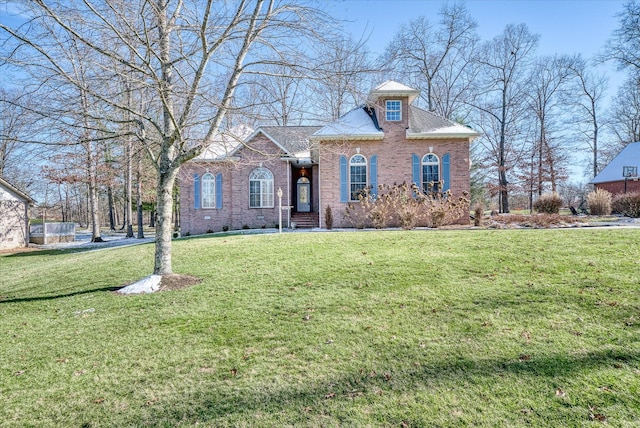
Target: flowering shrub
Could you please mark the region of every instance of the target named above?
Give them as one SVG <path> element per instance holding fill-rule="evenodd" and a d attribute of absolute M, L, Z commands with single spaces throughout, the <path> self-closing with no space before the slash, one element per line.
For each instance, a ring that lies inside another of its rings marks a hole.
<path fill-rule="evenodd" d="M 633 192 L 629 193 L 616 195 L 613 199 L 611 203 L 611 209 L 619 213 L 628 217 L 635 218 L 640 217 L 640 192 Z"/>

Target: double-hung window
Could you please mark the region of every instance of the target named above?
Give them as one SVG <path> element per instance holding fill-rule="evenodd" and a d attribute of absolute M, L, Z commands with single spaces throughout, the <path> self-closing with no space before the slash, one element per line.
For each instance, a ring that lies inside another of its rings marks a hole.
<path fill-rule="evenodd" d="M 260 167 L 252 171 L 249 177 L 249 204 L 250 208 L 273 208 L 274 204 L 274 192 L 273 175 L 271 171 L 266 168 Z"/>
<path fill-rule="evenodd" d="M 385 105 L 386 109 L 385 108 L 386 114 L 386 121 L 402 121 L 401 100 L 387 100 Z"/>

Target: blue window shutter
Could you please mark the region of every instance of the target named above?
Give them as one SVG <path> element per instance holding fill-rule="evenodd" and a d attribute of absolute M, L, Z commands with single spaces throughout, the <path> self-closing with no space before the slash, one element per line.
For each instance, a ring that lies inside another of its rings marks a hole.
<path fill-rule="evenodd" d="M 198 174 L 194 174 L 194 208 L 196 209 L 200 209 L 201 205 L 201 201 L 200 178 Z"/>
<path fill-rule="evenodd" d="M 346 156 L 342 155 L 340 157 L 340 202 L 349 202 L 348 181 L 348 162 Z"/>
<path fill-rule="evenodd" d="M 218 209 L 222 209 L 223 205 L 223 196 L 222 177 L 222 173 L 220 173 L 216 175 L 215 182 L 215 194 L 216 202 L 215 200 L 216 208 Z"/>
<path fill-rule="evenodd" d="M 377 155 L 375 155 L 370 157 L 370 183 L 371 189 L 370 194 L 374 197 L 376 197 L 378 193 L 378 178 Z"/>
<path fill-rule="evenodd" d="M 443 186 L 443 192 L 446 192 L 450 187 L 450 155 L 451 154 L 447 153 L 442 157 L 442 179 L 444 183 Z"/>
<path fill-rule="evenodd" d="M 420 190 L 421 188 L 421 176 L 420 172 L 421 161 L 419 156 L 415 154 L 412 154 L 412 182 L 417 185 Z"/>

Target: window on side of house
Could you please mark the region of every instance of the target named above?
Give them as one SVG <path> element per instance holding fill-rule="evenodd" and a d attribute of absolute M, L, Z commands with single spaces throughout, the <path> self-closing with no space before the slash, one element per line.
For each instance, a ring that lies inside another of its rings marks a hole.
<path fill-rule="evenodd" d="M 352 156 L 349 162 L 350 192 L 350 201 L 358 201 L 360 195 L 362 195 L 367 185 L 367 161 L 365 157 L 359 154 Z"/>
<path fill-rule="evenodd" d="M 207 173 L 202 176 L 202 184 L 201 188 L 202 196 L 202 208 L 215 208 L 215 179 L 214 175 L 210 173 Z"/>
<path fill-rule="evenodd" d="M 249 177 L 249 204 L 250 208 L 273 208 L 274 204 L 274 194 L 273 190 L 274 186 L 272 172 L 268 169 L 260 166 L 252 171 Z"/>
<path fill-rule="evenodd" d="M 438 192 L 440 185 L 440 177 L 439 158 L 434 154 L 431 153 L 426 155 L 422 159 L 422 192 L 427 193 Z"/>
<path fill-rule="evenodd" d="M 399 100 L 386 100 L 386 121 L 402 121 L 401 101 Z"/>

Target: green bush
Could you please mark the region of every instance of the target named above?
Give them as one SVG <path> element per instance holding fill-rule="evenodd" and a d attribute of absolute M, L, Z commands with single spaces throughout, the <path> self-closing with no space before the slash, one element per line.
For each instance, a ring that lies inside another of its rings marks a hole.
<path fill-rule="evenodd" d="M 612 210 L 628 217 L 635 218 L 640 218 L 640 192 L 632 192 L 630 193 L 616 195 L 612 200 L 611 205 Z"/>
<path fill-rule="evenodd" d="M 534 203 L 533 207 L 536 212 L 546 214 L 558 214 L 563 203 L 562 198 L 555 192 L 550 193 L 546 193 L 540 196 L 538 200 Z"/>
<path fill-rule="evenodd" d="M 587 195 L 587 203 L 589 211 L 591 215 L 610 215 L 612 210 L 611 205 L 612 197 L 611 193 L 603 189 L 597 189 Z"/>

